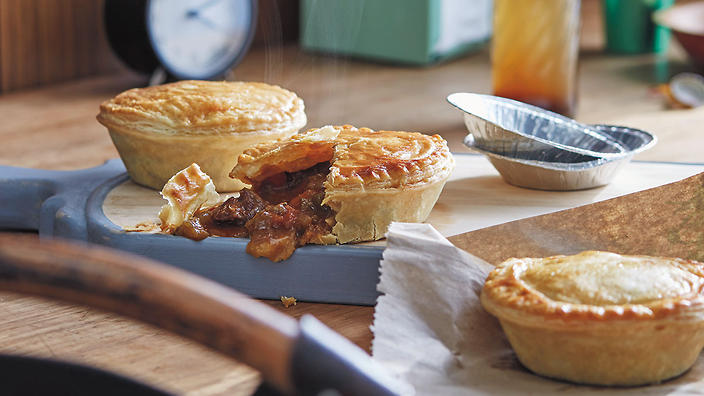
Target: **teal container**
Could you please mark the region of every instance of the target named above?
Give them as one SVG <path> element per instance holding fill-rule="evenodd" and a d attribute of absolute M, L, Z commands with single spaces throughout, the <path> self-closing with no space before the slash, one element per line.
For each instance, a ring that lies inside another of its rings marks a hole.
<path fill-rule="evenodd" d="M 490 38 L 492 0 L 473 0 L 471 9 L 464 0 L 301 0 L 301 46 L 307 50 L 345 55 L 398 63 L 425 65 L 453 57 L 481 47 Z"/>
<path fill-rule="evenodd" d="M 606 37 L 606 48 L 608 52 L 627 54 L 652 53 L 660 53 L 666 51 L 670 37 L 669 29 L 654 23 L 652 15 L 655 11 L 673 6 L 674 0 L 603 0 L 603 7 L 605 19 Z"/>

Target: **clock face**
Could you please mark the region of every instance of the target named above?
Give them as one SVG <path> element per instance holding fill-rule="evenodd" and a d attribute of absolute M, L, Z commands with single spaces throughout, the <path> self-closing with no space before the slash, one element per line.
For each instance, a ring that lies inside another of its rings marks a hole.
<path fill-rule="evenodd" d="M 206 79 L 215 77 L 223 73 L 244 55 L 252 38 L 254 27 L 254 13 L 252 0 L 150 0 L 147 6 L 147 28 L 154 51 L 165 68 L 176 77 L 184 79 Z"/>

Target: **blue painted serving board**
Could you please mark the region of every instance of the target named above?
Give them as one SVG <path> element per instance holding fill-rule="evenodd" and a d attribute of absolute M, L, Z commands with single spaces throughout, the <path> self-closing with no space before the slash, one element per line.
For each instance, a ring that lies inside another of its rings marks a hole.
<path fill-rule="evenodd" d="M 158 192 L 139 187 L 130 183 L 121 160 L 110 160 L 100 167 L 74 171 L 52 171 L 0 166 L 0 230 L 38 230 L 41 237 L 61 237 L 94 243 L 143 255 L 187 270 L 217 281 L 257 298 L 278 299 L 282 296 L 293 296 L 302 301 L 371 305 L 376 301 L 379 263 L 383 250 L 383 243 L 368 245 L 306 246 L 299 249 L 287 260 L 277 263 L 262 258 L 256 259 L 245 253 L 247 239 L 227 238 L 209 238 L 198 242 L 176 236 L 123 231 L 123 227 L 136 224 L 143 219 L 135 218 L 132 224 L 117 224 L 107 216 L 114 208 L 105 208 L 106 196 L 130 185 L 142 195 L 158 197 Z M 452 235 L 509 221 L 587 204 L 674 181 L 704 171 L 704 165 L 633 162 L 607 187 L 575 192 L 553 192 L 522 189 L 505 184 L 484 157 L 458 153 L 456 170 L 444 190 L 428 221 L 445 235 Z M 128 196 L 111 200 L 113 206 L 132 199 Z M 161 203 L 157 198 L 157 204 L 143 212 L 156 214 Z"/>

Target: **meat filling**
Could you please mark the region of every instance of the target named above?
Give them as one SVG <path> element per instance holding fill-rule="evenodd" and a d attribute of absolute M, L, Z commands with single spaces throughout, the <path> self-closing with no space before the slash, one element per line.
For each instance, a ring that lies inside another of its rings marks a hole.
<path fill-rule="evenodd" d="M 266 257 L 274 261 L 281 261 L 291 256 L 297 247 L 310 243 L 323 244 L 325 236 L 331 234 L 335 214 L 327 205 L 323 205 L 324 191 L 323 185 L 329 171 L 329 163 L 320 163 L 314 167 L 298 172 L 275 175 L 255 186 L 253 190 L 242 190 L 238 198 L 230 198 L 218 206 L 197 211 L 194 216 L 176 230 L 176 234 L 200 241 L 209 236 L 250 237 L 246 252 L 256 257 Z"/>

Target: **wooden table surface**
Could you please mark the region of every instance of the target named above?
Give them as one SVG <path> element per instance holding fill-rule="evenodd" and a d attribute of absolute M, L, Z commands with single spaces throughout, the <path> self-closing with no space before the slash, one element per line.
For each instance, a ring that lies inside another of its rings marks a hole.
<path fill-rule="evenodd" d="M 461 140 L 465 133 L 460 113 L 445 102 L 445 96 L 451 92 L 464 91 L 489 93 L 490 89 L 490 71 L 488 55 L 483 52 L 429 68 L 410 68 L 345 60 L 302 53 L 295 47 L 265 49 L 251 52 L 235 71 L 234 78 L 278 84 L 295 91 L 305 100 L 309 127 L 346 123 L 378 129 L 406 130 L 443 134 L 453 151 L 464 152 Z M 172 391 L 197 395 L 249 394 L 258 384 L 258 374 L 244 366 L 221 357 L 199 346 L 154 328 L 112 315 L 77 306 L 0 292 L 0 352 L 60 358 L 87 363 L 138 378 Z M 99 103 L 126 89 L 145 84 L 145 78 L 126 72 L 112 76 L 95 78 L 0 97 L 0 164 L 44 169 L 75 169 L 95 166 L 118 156 L 104 128 L 95 121 Z M 688 67 L 681 54 L 674 52 L 669 60 L 648 55 L 617 57 L 594 53 L 583 53 L 580 62 L 580 88 L 578 118 L 586 122 L 601 122 L 633 118 L 635 123 L 657 121 L 670 116 L 689 117 L 696 112 L 664 112 L 664 100 L 651 91 L 655 84 Z M 277 302 L 266 303 L 296 317 L 309 312 L 368 351 L 370 345 L 373 308 L 365 307 L 302 303 L 287 309 Z M 701 149 L 704 138 L 700 123 L 694 122 L 691 128 L 668 129 L 667 125 L 657 127 L 659 145 L 636 158 L 643 160 L 686 162 L 703 162 Z M 697 112 L 699 119 L 704 120 L 704 114 Z"/>

